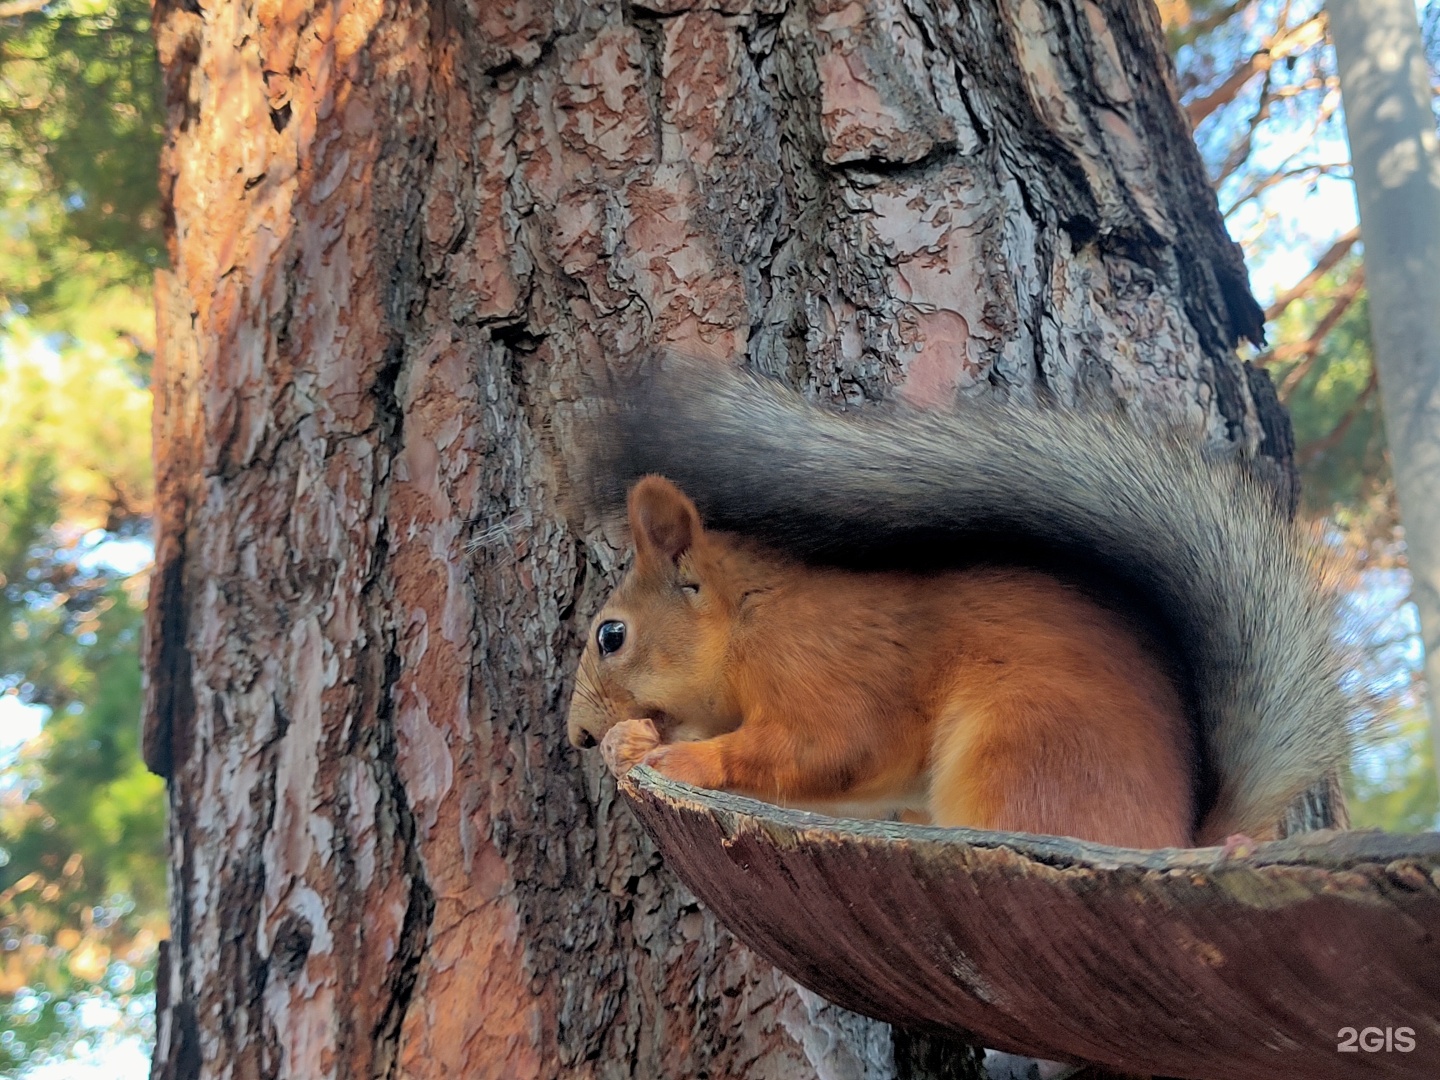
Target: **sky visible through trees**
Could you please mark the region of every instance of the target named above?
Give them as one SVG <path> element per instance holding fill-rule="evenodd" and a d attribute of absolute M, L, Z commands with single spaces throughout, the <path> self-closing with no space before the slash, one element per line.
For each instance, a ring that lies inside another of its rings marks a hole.
<path fill-rule="evenodd" d="M 0 1 L 0 1074 L 45 1076 L 144 1075 L 155 943 L 166 934 L 163 784 L 139 763 L 139 633 L 145 598 L 151 492 L 148 375 L 153 336 L 149 278 L 164 259 L 156 168 L 161 139 L 159 81 L 145 0 Z M 1350 630 L 1365 647 L 1355 680 L 1389 702 L 1389 712 L 1356 720 L 1360 744 L 1348 783 L 1356 822 L 1409 831 L 1435 826 L 1436 790 L 1415 676 L 1420 650 L 1406 584 L 1368 341 L 1368 315 L 1334 61 L 1318 0 L 1157 0 L 1177 64 L 1180 88 L 1233 236 L 1245 246 L 1258 296 L 1267 306 L 1270 343 L 1252 358 L 1269 370 L 1294 419 L 1308 514 L 1326 519 L 1326 535 L 1363 566 Z M 1432 71 L 1440 71 L 1440 0 L 1421 7 Z"/>

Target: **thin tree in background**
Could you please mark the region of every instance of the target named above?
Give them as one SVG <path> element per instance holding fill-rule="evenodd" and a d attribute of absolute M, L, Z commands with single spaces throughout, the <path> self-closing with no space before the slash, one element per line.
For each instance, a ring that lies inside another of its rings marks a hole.
<path fill-rule="evenodd" d="M 1418 609 L 1425 645 L 1427 681 L 1430 685 L 1432 740 L 1440 745 L 1440 711 L 1435 708 L 1435 690 L 1440 687 L 1440 143 L 1431 106 L 1432 92 L 1419 25 L 1412 0 L 1328 0 L 1330 27 L 1338 61 L 1364 244 L 1365 274 L 1372 316 L 1370 326 L 1392 464 L 1405 534 L 1412 598 Z"/>

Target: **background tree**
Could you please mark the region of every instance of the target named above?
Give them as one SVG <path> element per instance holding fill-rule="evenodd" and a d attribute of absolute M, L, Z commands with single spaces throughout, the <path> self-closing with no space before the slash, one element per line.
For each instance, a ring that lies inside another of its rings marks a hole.
<path fill-rule="evenodd" d="M 1406 527 L 1407 561 L 1425 643 L 1426 668 L 1431 686 L 1440 687 L 1440 140 L 1431 106 L 1432 91 L 1414 6 L 1406 0 L 1374 0 L 1362 7 L 1348 0 L 1331 0 L 1328 7 L 1342 81 L 1355 184 L 1365 241 L 1365 267 L 1374 318 L 1370 325 L 1402 520 Z M 1432 740 L 1440 743 L 1440 711 L 1432 708 Z"/>
<path fill-rule="evenodd" d="M 890 1033 L 815 1000 L 737 946 L 658 864 L 595 761 L 567 749 L 561 719 L 580 636 L 623 555 L 623 536 L 567 515 L 564 494 L 591 385 L 644 341 L 752 363 L 827 397 L 862 402 L 895 394 L 938 406 L 961 394 L 1100 393 L 1255 456 L 1290 495 L 1289 430 L 1266 381 L 1232 353 L 1262 323 L 1174 97 L 1158 22 L 1148 2 L 964 5 L 889 2 L 413 5 L 162 7 L 157 12 L 168 112 L 164 172 L 173 272 L 162 276 L 156 379 L 158 564 L 151 608 L 146 753 L 169 780 L 173 943 L 162 959 L 156 1075 L 895 1076 Z"/>

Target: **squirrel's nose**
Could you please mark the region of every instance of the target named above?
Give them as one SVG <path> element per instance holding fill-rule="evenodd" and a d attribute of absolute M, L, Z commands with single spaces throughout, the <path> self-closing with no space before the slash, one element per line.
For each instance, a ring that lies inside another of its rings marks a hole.
<path fill-rule="evenodd" d="M 571 741 L 578 747 L 584 749 L 592 748 L 599 744 L 594 735 L 588 729 L 580 728 L 575 734 Z"/>

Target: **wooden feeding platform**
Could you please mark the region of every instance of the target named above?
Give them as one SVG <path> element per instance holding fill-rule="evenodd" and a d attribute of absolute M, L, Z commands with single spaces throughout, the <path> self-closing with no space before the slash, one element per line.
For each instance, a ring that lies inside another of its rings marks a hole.
<path fill-rule="evenodd" d="M 1129 850 L 1051 837 L 834 819 L 679 784 L 639 766 L 621 781 L 621 790 L 673 870 L 739 939 L 811 990 L 836 1003 L 911 1030 L 961 1033 L 989 1047 L 1053 1060 L 1098 1063 L 1126 1073 L 1206 1080 L 1440 1078 L 1440 835 L 1403 836 L 1361 831 L 1313 833 L 1239 849 Z"/>

